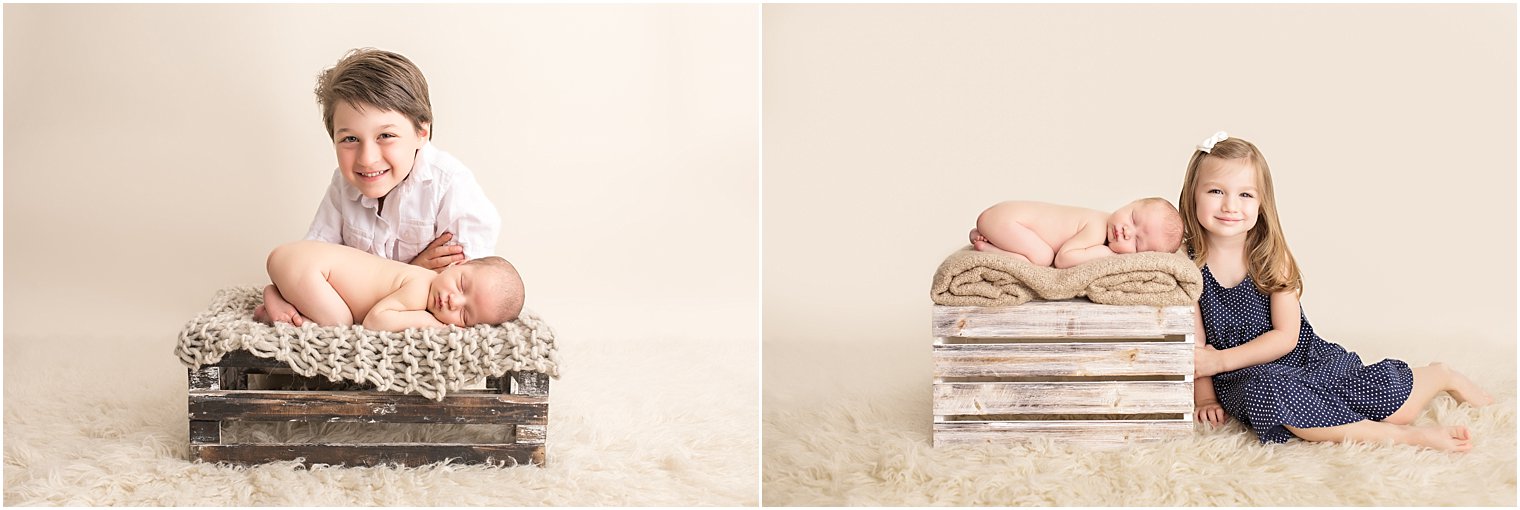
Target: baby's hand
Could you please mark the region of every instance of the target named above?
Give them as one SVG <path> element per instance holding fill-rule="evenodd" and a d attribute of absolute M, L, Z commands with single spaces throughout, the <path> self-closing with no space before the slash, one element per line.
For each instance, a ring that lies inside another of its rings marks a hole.
<path fill-rule="evenodd" d="M 1195 417 L 1197 422 L 1210 424 L 1214 426 L 1221 425 L 1229 418 L 1217 401 L 1210 401 L 1195 405 Z"/>

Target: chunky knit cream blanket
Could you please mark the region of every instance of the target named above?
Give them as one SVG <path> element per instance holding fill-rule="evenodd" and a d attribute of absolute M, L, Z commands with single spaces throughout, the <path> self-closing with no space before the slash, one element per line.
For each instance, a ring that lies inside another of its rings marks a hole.
<path fill-rule="evenodd" d="M 1202 291 L 1202 272 L 1186 256 L 1175 253 L 1145 252 L 1102 257 L 1067 269 L 1040 267 L 1007 255 L 977 251 L 968 246 L 949 255 L 935 272 L 931 289 L 931 298 L 936 304 L 954 306 L 1014 306 L 1033 300 L 1055 300 L 1086 297 L 1094 303 L 1120 305 L 1189 305 L 1196 302 Z"/>
<path fill-rule="evenodd" d="M 553 331 L 535 314 L 525 309 L 516 321 L 499 326 L 479 325 L 469 328 L 454 327 L 390 332 L 368 331 L 360 326 L 324 327 L 309 323 L 299 328 L 287 323 L 267 325 L 253 320 L 253 309 L 263 301 L 261 288 L 248 286 L 220 290 L 208 309 L 186 324 L 180 334 L 175 353 L 184 364 L 192 368 L 216 363 L 228 352 L 244 349 L 257 356 L 288 363 L 294 372 L 310 377 L 320 374 L 334 381 L 348 381 L 373 384 L 380 390 L 413 393 L 440 400 L 450 391 L 456 391 L 484 376 L 500 377 L 511 371 L 534 371 L 558 377 L 558 363 Z"/>

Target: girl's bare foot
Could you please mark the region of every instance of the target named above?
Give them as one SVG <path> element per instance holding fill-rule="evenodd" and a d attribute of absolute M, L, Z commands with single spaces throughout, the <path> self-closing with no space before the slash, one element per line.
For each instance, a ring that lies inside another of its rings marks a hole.
<path fill-rule="evenodd" d="M 1454 370 L 1447 368 L 1451 376 L 1450 385 L 1447 391 L 1460 403 L 1467 403 L 1477 407 L 1486 406 L 1494 402 L 1493 397 L 1474 383 L 1464 375 Z M 1431 363 L 1432 366 L 1440 365 L 1445 366 L 1441 363 Z"/>
<path fill-rule="evenodd" d="M 1412 444 L 1443 451 L 1466 452 L 1472 448 L 1470 431 L 1464 426 L 1438 426 L 1414 427 Z"/>

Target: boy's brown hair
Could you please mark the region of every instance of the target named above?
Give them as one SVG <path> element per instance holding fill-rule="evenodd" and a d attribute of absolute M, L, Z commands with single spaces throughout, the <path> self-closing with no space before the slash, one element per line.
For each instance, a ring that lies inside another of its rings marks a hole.
<path fill-rule="evenodd" d="M 433 119 L 426 80 L 419 68 L 405 57 L 397 53 L 371 48 L 357 48 L 349 51 L 332 67 L 319 74 L 314 92 L 322 111 L 324 125 L 331 138 L 334 132 L 333 118 L 336 105 L 345 102 L 357 108 L 375 107 L 385 111 L 397 111 L 412 121 L 414 129 L 421 130 L 423 124 L 431 124 Z M 428 138 L 433 134 L 429 129 Z"/>

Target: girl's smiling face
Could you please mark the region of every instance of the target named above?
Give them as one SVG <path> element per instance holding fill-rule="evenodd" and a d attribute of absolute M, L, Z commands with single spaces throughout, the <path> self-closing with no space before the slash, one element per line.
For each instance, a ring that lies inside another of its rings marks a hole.
<path fill-rule="evenodd" d="M 413 166 L 417 153 L 427 138 L 427 124 L 418 131 L 404 115 L 395 111 L 383 111 L 376 107 L 365 105 L 357 107 L 342 101 L 333 109 L 334 144 L 340 170 L 347 182 L 359 190 L 364 196 L 377 199 L 385 196 L 408 176 Z"/>
<path fill-rule="evenodd" d="M 1216 240 L 1241 238 L 1255 227 L 1261 208 L 1258 173 L 1250 158 L 1227 159 L 1209 156 L 1199 162 L 1197 182 L 1193 191 L 1196 208 L 1196 218 L 1206 235 Z"/>

